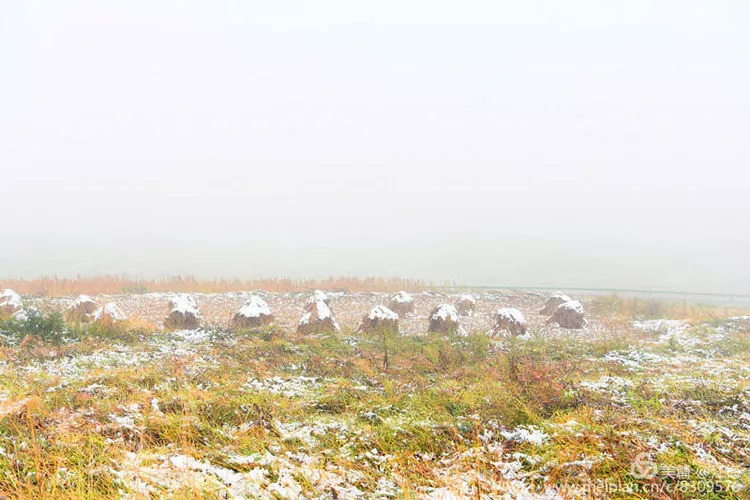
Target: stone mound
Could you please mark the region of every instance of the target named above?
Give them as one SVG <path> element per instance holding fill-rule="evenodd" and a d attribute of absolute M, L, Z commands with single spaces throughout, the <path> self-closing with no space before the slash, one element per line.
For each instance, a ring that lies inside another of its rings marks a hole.
<path fill-rule="evenodd" d="M 71 306 L 66 309 L 64 316 L 67 321 L 77 323 L 84 323 L 90 321 L 94 312 L 97 310 L 98 306 L 94 299 L 87 295 L 79 295 Z"/>
<path fill-rule="evenodd" d="M 164 320 L 164 328 L 172 330 L 190 330 L 197 329 L 200 324 L 200 314 L 195 301 L 192 296 L 186 294 L 182 294 L 172 298 L 170 301 L 171 310 Z"/>
<path fill-rule="evenodd" d="M 441 304 L 434 309 L 430 314 L 428 332 L 442 333 L 447 334 L 453 334 L 459 332 L 459 324 L 458 313 L 455 306 L 451 304 Z"/>
<path fill-rule="evenodd" d="M 476 299 L 471 295 L 461 295 L 458 299 L 456 303 L 456 309 L 460 315 L 465 316 L 473 314 L 476 309 Z"/>
<path fill-rule="evenodd" d="M 378 305 L 371 309 L 368 314 L 364 316 L 358 331 L 365 333 L 399 332 L 399 316 L 395 312 L 383 305 Z"/>
<path fill-rule="evenodd" d="M 492 334 L 499 334 L 503 332 L 510 332 L 511 334 L 516 336 L 525 334 L 527 330 L 526 320 L 523 314 L 520 310 L 513 308 L 503 308 L 496 311 L 494 315 L 495 323 L 491 331 Z"/>
<path fill-rule="evenodd" d="M 331 309 L 325 301 L 318 300 L 307 304 L 306 311 L 301 318 L 298 327 L 298 332 L 303 334 L 322 333 L 327 333 L 340 331 L 340 328 L 335 318 Z"/>
<path fill-rule="evenodd" d="M 273 322 L 274 318 L 270 309 L 265 300 L 257 296 L 253 295 L 247 300 L 236 314 L 232 318 L 230 326 L 233 329 L 243 329 L 258 328 L 269 324 Z"/>
<path fill-rule="evenodd" d="M 547 299 L 544 308 L 540 312 L 541 315 L 549 315 L 553 314 L 560 305 L 564 303 L 572 301 L 572 299 L 566 295 L 561 292 L 557 292 Z"/>
<path fill-rule="evenodd" d="M 388 306 L 390 310 L 401 316 L 414 312 L 414 304 L 413 297 L 405 291 L 400 291 L 391 296 Z"/>
<path fill-rule="evenodd" d="M 584 328 L 588 324 L 584 316 L 584 309 L 582 305 L 579 301 L 572 300 L 564 303 L 558 306 L 553 315 L 548 321 L 549 322 L 557 323 L 560 327 L 568 329 L 579 329 Z"/>

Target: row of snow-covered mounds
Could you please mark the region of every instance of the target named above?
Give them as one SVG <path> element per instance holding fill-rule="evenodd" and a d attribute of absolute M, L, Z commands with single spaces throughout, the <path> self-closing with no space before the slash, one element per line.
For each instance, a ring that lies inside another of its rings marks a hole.
<path fill-rule="evenodd" d="M 537 331 L 556 325 L 568 329 L 579 329 L 587 326 L 582 304 L 559 292 L 548 298 L 536 293 L 504 291 L 492 293 L 455 295 L 428 291 L 411 294 L 403 291 L 393 294 L 358 292 L 325 292 L 317 290 L 313 292 L 274 294 L 259 291 L 251 293 L 189 294 L 171 294 L 161 293 L 91 297 L 83 295 L 73 299 L 41 299 L 26 297 L 29 307 L 55 308 L 63 311 L 67 321 L 77 323 L 97 321 L 120 322 L 130 318 L 155 329 L 188 330 L 213 325 L 239 330 L 257 328 L 272 324 L 279 329 L 310 333 L 340 331 L 342 324 L 364 331 L 391 329 L 408 335 L 426 332 L 457 333 L 480 331 L 496 334 L 523 335 L 530 328 Z M 24 314 L 23 302 L 18 294 L 7 289 L 0 297 L 0 306 L 12 314 Z M 544 307 L 536 314 L 542 302 Z"/>
<path fill-rule="evenodd" d="M 111 302 L 105 302 L 100 306 L 90 297 L 86 295 L 80 295 L 64 311 L 64 318 L 71 323 L 92 322 L 98 322 L 113 323 L 123 321 L 127 318 L 117 305 Z M 0 295 L 0 318 L 10 318 L 20 320 L 24 320 L 35 314 L 40 314 L 40 309 L 37 304 L 31 304 L 25 305 L 20 295 L 9 289 L 5 289 Z"/>

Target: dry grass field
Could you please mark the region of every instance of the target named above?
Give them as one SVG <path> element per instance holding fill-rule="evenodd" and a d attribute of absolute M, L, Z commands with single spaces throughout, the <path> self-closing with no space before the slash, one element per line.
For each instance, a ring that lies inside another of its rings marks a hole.
<path fill-rule="evenodd" d="M 750 483 L 750 320 L 744 311 L 597 297 L 581 297 L 589 325 L 583 330 L 566 330 L 549 324 L 538 313 L 547 299 L 543 294 L 505 290 L 477 293 L 477 311 L 459 320 L 466 335 L 427 334 L 428 313 L 439 303 L 455 303 L 457 296 L 429 290 L 414 293 L 415 312 L 400 319 L 401 335 L 390 340 L 388 367 L 384 367 L 382 339 L 356 332 L 363 315 L 376 305 L 387 304 L 392 287 L 419 290 L 419 283 L 383 282 L 359 283 L 360 291 L 333 291 L 328 296 L 342 331 L 304 335 L 295 332 L 310 292 L 270 288 L 255 293 L 265 299 L 276 317 L 273 325 L 254 331 L 229 331 L 228 320 L 250 294 L 225 283 L 219 294 L 197 281 L 172 290 L 192 291 L 203 321 L 197 330 L 166 331 L 161 327 L 171 295 L 150 282 L 143 293 L 128 292 L 124 281 L 101 285 L 108 295 L 58 281 L 6 284 L 24 292 L 24 309 L 41 313 L 0 322 L 0 492 L 10 498 L 636 498 L 747 498 Z M 113 302 L 129 317 L 127 322 L 106 326 L 65 324 L 60 315 L 81 291 L 88 291 L 98 303 Z M 489 334 L 493 310 L 514 306 L 525 314 L 529 331 L 520 338 Z"/>

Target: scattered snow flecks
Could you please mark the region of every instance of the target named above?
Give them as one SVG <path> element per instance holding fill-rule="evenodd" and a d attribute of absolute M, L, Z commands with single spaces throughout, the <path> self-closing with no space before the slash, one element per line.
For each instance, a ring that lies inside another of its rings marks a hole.
<path fill-rule="evenodd" d="M 341 440 L 345 440 L 348 432 L 348 426 L 343 423 L 335 421 L 326 422 L 324 421 L 317 421 L 312 423 L 296 422 L 283 423 L 279 422 L 275 423 L 276 428 L 280 433 L 283 440 L 289 440 L 298 439 L 307 446 L 311 447 L 315 445 L 316 441 L 316 436 L 321 436 L 329 432 L 335 432 Z"/>
<path fill-rule="evenodd" d="M 200 329 L 196 329 L 194 330 L 180 330 L 172 332 L 171 331 L 171 335 L 176 338 L 185 342 L 195 344 L 202 343 L 210 340 L 211 336 L 211 332 Z"/>
<path fill-rule="evenodd" d="M 513 441 L 517 443 L 530 443 L 536 445 L 542 445 L 550 437 L 541 430 L 533 426 L 522 427 L 522 426 L 510 431 L 499 431 L 503 438 L 509 441 Z"/>
<path fill-rule="evenodd" d="M 603 360 L 617 362 L 631 369 L 643 369 L 643 365 L 650 364 L 661 363 L 668 364 L 677 361 L 673 358 L 667 358 L 661 355 L 642 349 L 632 346 L 626 351 L 610 351 L 603 356 Z"/>
<path fill-rule="evenodd" d="M 282 395 L 288 397 L 299 397 L 307 394 L 320 385 L 321 378 L 300 376 L 286 379 L 277 376 L 270 378 L 262 379 L 250 378 L 244 385 L 245 389 Z"/>
<path fill-rule="evenodd" d="M 633 328 L 646 332 L 664 334 L 668 334 L 683 333 L 690 325 L 688 321 L 681 320 L 655 319 L 653 320 L 636 320 L 632 322 Z"/>
<path fill-rule="evenodd" d="M 617 395 L 623 395 L 634 386 L 633 382 L 628 379 L 621 377 L 603 376 L 597 381 L 583 381 L 579 383 L 580 386 L 593 391 L 606 392 Z"/>

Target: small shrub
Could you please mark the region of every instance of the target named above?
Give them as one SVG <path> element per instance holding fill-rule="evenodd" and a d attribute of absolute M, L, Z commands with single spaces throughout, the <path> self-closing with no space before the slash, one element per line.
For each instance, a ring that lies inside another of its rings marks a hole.
<path fill-rule="evenodd" d="M 53 312 L 46 315 L 37 311 L 31 311 L 25 319 L 11 319 L 0 322 L 0 331 L 16 343 L 20 342 L 24 338 L 28 336 L 34 336 L 46 342 L 58 344 L 62 342 L 70 333 L 66 326 L 62 315 L 58 312 Z"/>

